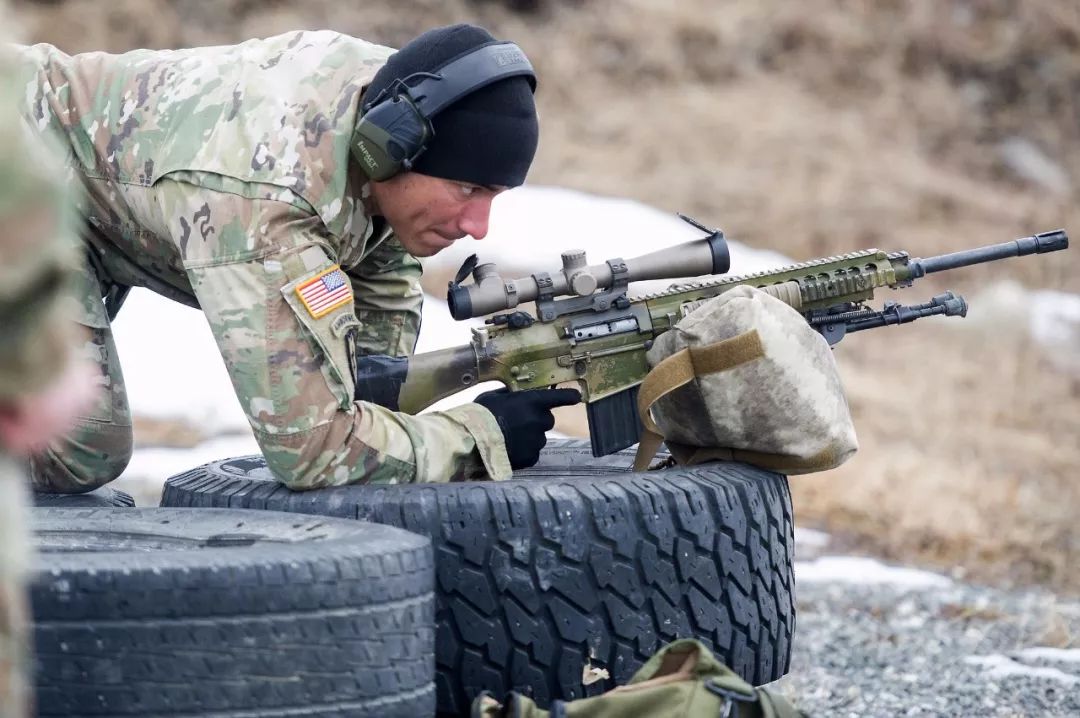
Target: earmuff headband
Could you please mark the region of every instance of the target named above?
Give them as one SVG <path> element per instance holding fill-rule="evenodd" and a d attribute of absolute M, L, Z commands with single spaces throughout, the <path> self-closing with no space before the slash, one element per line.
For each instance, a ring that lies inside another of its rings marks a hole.
<path fill-rule="evenodd" d="M 434 72 L 417 73 L 393 83 L 364 105 L 365 113 L 381 102 L 400 92 L 407 92 L 417 110 L 428 120 L 447 106 L 467 95 L 495 82 L 515 76 L 526 76 L 534 92 L 536 87 L 535 72 L 530 62 L 522 50 L 513 42 L 497 41 L 471 49 Z M 415 85 L 409 87 L 409 80 L 415 77 L 423 78 Z"/>
<path fill-rule="evenodd" d="M 525 76 L 529 79 L 531 88 L 535 91 L 536 81 L 533 67 L 523 52 L 515 43 L 500 42 L 479 47 L 443 66 L 435 74 L 439 79 L 431 78 L 422 82 L 410 92 L 414 98 L 417 108 L 429 119 L 450 104 L 486 86 L 510 77 Z"/>

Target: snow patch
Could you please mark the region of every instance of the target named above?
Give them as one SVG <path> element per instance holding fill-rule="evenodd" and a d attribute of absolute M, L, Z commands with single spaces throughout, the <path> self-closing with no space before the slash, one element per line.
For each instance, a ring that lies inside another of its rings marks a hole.
<path fill-rule="evenodd" d="M 952 583 L 948 578 L 931 572 L 887 565 L 872 559 L 857 557 L 827 556 L 810 561 L 794 561 L 795 582 L 814 583 L 824 582 L 875 585 L 892 585 L 910 588 L 928 588 L 948 586 Z"/>
<path fill-rule="evenodd" d="M 158 481 L 162 482 L 172 476 L 209 462 L 225 458 L 262 453 L 253 436 L 228 435 L 214 438 L 189 449 L 147 448 L 137 450 L 123 475 L 123 479 Z"/>
<path fill-rule="evenodd" d="M 136 288 L 131 293 L 113 324 L 114 335 L 133 414 L 163 419 L 181 419 L 209 434 L 250 430 L 207 322 L 202 312 L 171 301 L 142 288 Z"/>
<path fill-rule="evenodd" d="M 1059 370 L 1067 373 L 1080 374 L 1080 295 L 1053 290 L 1028 290 L 1015 280 L 1004 280 L 992 284 L 970 297 L 968 317 L 957 326 L 964 329 L 994 334 L 1019 332 L 1028 336 L 1044 350 L 1047 360 Z"/>
<path fill-rule="evenodd" d="M 1059 681 L 1069 685 L 1080 683 L 1080 677 L 1074 676 L 1055 668 L 1029 666 L 1018 662 L 1009 657 L 998 654 L 992 654 L 983 656 L 969 656 L 964 659 L 965 663 L 981 666 L 988 669 L 986 674 L 993 679 L 999 679 L 1020 676 L 1049 679 Z"/>
<path fill-rule="evenodd" d="M 233 457 L 262 453 L 251 434 L 220 436 L 193 447 L 184 449 L 152 448 L 136 449 L 128 466 L 121 476 L 109 485 L 113 488 L 127 492 L 133 496 L 137 506 L 157 506 L 166 479 L 212 461 Z"/>
<path fill-rule="evenodd" d="M 1045 647 L 1036 647 L 1017 651 L 1016 655 L 1026 660 L 1042 660 L 1054 662 L 1075 663 L 1080 664 L 1080 649 L 1065 649 Z"/>
<path fill-rule="evenodd" d="M 814 548 L 822 548 L 829 544 L 830 538 L 829 534 L 814 529 L 804 528 L 797 526 L 794 529 L 794 538 L 796 544 Z"/>

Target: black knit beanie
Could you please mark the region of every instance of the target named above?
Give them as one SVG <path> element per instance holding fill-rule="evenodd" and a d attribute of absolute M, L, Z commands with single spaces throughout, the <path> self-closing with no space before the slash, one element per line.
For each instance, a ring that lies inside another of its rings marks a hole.
<path fill-rule="evenodd" d="M 452 180 L 483 185 L 519 186 L 523 183 L 536 151 L 538 140 L 538 124 L 531 81 L 523 75 L 504 79 L 476 90 L 438 112 L 431 120 L 434 135 L 411 169 L 419 173 Z M 373 98 L 395 81 L 418 72 L 435 72 L 452 60 L 479 46 L 495 41 L 492 35 L 482 28 L 465 24 L 430 29 L 400 48 L 375 75 L 365 94 L 365 98 Z"/>

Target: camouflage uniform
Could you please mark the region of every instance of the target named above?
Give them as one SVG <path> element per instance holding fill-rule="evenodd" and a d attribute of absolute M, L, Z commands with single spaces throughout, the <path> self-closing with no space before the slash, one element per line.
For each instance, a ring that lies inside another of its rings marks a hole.
<path fill-rule="evenodd" d="M 68 56 L 48 44 L 21 49 L 29 118 L 40 131 L 61 136 L 85 191 L 86 238 L 98 271 L 85 273 L 81 322 L 92 330 L 107 394 L 95 415 L 33 467 L 37 485 L 64 492 L 89 490 L 118 476 L 131 452 L 130 415 L 99 283 L 109 282 L 146 287 L 204 310 L 254 433 L 273 472 L 292 488 L 308 488 L 357 482 L 445 481 L 482 474 L 501 479 L 511 474 L 503 439 L 494 417 L 476 403 L 415 417 L 354 400 L 353 341 L 359 353 L 411 354 L 420 323 L 420 266 L 386 229 L 378 232 L 362 206 L 367 181 L 348 159 L 361 91 L 393 50 L 332 32 L 296 32 L 226 47 Z"/>
<path fill-rule="evenodd" d="M 71 359 L 74 333 L 61 302 L 69 289 L 77 264 L 75 260 L 76 239 L 62 219 L 63 196 L 60 165 L 44 155 L 40 142 L 28 142 L 29 137 L 16 110 L 18 93 L 8 54 L 0 58 L 0 336 L 0 405 L 47 388 Z M 29 714 L 30 688 L 27 634 L 28 616 L 24 588 L 29 552 L 24 522 L 26 483 L 25 463 L 5 454 L 0 446 L 0 718 L 12 718 Z"/>

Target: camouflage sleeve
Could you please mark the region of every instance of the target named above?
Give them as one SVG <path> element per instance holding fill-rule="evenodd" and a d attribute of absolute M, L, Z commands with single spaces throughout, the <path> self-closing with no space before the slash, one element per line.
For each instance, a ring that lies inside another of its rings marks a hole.
<path fill-rule="evenodd" d="M 353 290 L 356 315 L 360 325 L 356 334 L 356 344 L 359 354 L 383 354 L 391 356 L 405 356 L 413 354 L 420 328 L 423 294 L 420 284 L 422 269 L 419 261 L 407 253 L 397 240 L 391 237 L 381 243 L 356 266 L 348 271 Z"/>
<path fill-rule="evenodd" d="M 75 275 L 77 244 L 70 225 L 61 165 L 39 139 L 32 144 L 27 141 L 16 111 L 15 91 L 7 75 L 0 79 L 0 210 L 0 324 L 3 328 L 3 339 L 0 343 L 0 400 L 35 392 L 55 378 L 69 359 L 74 342 L 74 326 L 64 315 L 61 303 Z"/>
<path fill-rule="evenodd" d="M 354 379 L 345 338 L 359 327 L 351 284 L 336 263 L 336 252 L 319 219 L 287 203 L 270 199 L 249 199 L 165 179 L 155 186 L 163 222 L 176 237 L 201 218 L 201 239 L 183 242 L 184 266 L 225 361 L 236 392 L 271 470 L 285 484 L 296 490 L 352 483 L 440 482 L 482 475 L 501 480 L 511 474 L 497 421 L 481 406 L 472 404 L 414 417 L 353 399 Z"/>

